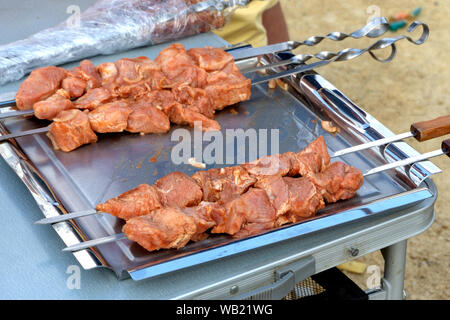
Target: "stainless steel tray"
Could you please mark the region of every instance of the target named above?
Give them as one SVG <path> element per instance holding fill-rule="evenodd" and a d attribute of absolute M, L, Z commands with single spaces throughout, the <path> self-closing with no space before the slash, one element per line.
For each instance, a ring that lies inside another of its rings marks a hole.
<path fill-rule="evenodd" d="M 59 214 L 93 208 L 97 204 L 143 183 L 151 184 L 159 178 L 172 171 L 182 171 L 190 175 L 199 170 L 189 165 L 174 165 L 170 158 L 171 149 L 178 141 L 170 141 L 174 126 L 168 134 L 156 135 L 109 134 L 100 136 L 98 143 L 85 146 L 71 153 L 55 152 L 45 135 L 39 135 L 17 138 L 17 145 L 5 143 L 0 145 L 0 153 L 28 187 L 46 217 Z M 430 162 L 425 162 L 406 170 L 400 169 L 396 171 L 367 177 L 357 196 L 352 199 L 328 206 L 313 220 L 281 228 L 261 235 L 239 240 L 220 235 L 195 243 L 191 243 L 179 250 L 165 250 L 149 253 L 132 241 L 125 240 L 74 253 L 81 265 L 86 269 L 102 266 L 110 268 L 121 278 L 131 275 L 132 279 L 143 279 L 208 262 L 328 228 L 367 217 L 368 215 L 386 213 L 413 204 L 435 195 L 421 181 L 431 175 L 441 171 Z M 369 140 L 392 135 L 390 131 L 368 114 L 347 100 L 345 96 L 319 75 L 311 74 L 292 77 L 289 81 L 291 86 L 289 91 L 267 89 L 266 84 L 253 87 L 251 100 L 225 109 L 216 115 L 224 134 L 226 129 L 279 129 L 280 152 L 297 151 L 302 149 L 319 135 L 323 135 L 330 150 L 334 151 Z M 121 232 L 122 222 L 111 215 L 97 215 L 77 219 L 75 223 L 64 222 L 52 226 L 67 245 L 78 243 L 82 239 L 93 239 Z M 364 171 L 394 159 L 401 159 L 418 153 L 405 143 L 398 143 L 385 149 L 370 150 L 346 156 L 340 159 Z M 14 132 L 44 126 L 44 122 L 33 119 L 10 119 L 2 124 L 1 130 Z M 330 134 L 321 129 L 320 120 L 332 118 L 340 127 L 341 132 L 336 135 Z M 334 98 L 325 101 L 322 95 L 323 88 L 332 91 Z M 267 57 L 272 61 L 277 57 Z"/>

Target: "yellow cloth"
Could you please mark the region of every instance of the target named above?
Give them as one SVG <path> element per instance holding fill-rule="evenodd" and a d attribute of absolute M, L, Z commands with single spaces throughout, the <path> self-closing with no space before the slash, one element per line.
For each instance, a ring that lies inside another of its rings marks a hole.
<path fill-rule="evenodd" d="M 267 38 L 266 31 L 262 23 L 262 13 L 266 10 L 274 6 L 279 0 L 252 0 L 247 7 L 236 9 L 233 13 L 228 23 L 222 29 L 212 31 L 231 44 L 235 44 L 241 42 L 251 43 L 254 47 L 258 47 L 267 45 Z"/>

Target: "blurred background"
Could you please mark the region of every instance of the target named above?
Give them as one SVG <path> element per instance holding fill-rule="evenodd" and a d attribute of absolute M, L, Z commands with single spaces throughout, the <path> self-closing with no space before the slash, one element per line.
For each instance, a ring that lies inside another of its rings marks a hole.
<path fill-rule="evenodd" d="M 410 12 L 419 6 L 423 8 L 417 19 L 428 24 L 430 28 L 430 37 L 426 43 L 420 46 L 416 46 L 404 40 L 399 42 L 397 46 L 398 51 L 394 60 L 384 64 L 376 62 L 367 54 L 348 62 L 340 62 L 317 70 L 356 103 L 396 133 L 406 132 L 412 123 L 450 114 L 449 89 L 450 65 L 445 58 L 450 51 L 450 0 L 427 1 L 385 0 L 372 1 L 354 0 L 339 1 L 321 0 L 310 1 L 280 0 L 287 24 L 291 40 L 303 40 L 312 35 L 325 35 L 334 31 L 351 32 L 365 25 L 368 20 L 376 15 L 388 17 L 401 12 Z M 431 160 L 445 172 L 433 177 L 439 192 L 436 207 L 436 220 L 428 230 L 408 241 L 405 286 L 407 299 L 450 299 L 450 234 L 449 230 L 450 222 L 450 162 L 448 157 L 439 157 Z M 313 53 L 321 50 L 338 51 L 347 47 L 362 48 L 375 40 L 361 40 L 347 39 L 341 42 L 325 41 L 312 48 L 301 47 L 295 51 Z M 441 139 L 418 143 L 413 139 L 407 139 L 409 143 L 420 152 L 427 152 L 440 148 Z M 375 252 L 357 260 L 368 265 L 378 265 L 383 269 L 383 259 L 380 252 Z M 364 289 L 370 273 L 358 274 L 345 272 Z M 407 33 L 406 27 L 395 32 L 389 32 L 384 36 L 394 36 Z M 415 40 L 420 34 L 419 27 L 412 35 Z"/>

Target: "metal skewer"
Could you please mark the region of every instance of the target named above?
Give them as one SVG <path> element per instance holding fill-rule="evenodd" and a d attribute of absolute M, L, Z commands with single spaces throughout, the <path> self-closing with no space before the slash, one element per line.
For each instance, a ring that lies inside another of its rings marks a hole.
<path fill-rule="evenodd" d="M 16 101 L 14 100 L 9 100 L 7 101 L 1 101 L 0 104 L 0 108 L 2 108 L 11 107 L 16 105 Z"/>
<path fill-rule="evenodd" d="M 0 136 L 0 142 L 14 138 L 22 137 L 24 136 L 36 134 L 45 133 L 49 131 L 49 127 L 42 127 L 44 128 L 40 128 L 23 131 L 15 133 L 8 134 L 6 135 Z"/>
<path fill-rule="evenodd" d="M 82 250 L 102 244 L 104 244 L 122 240 L 127 239 L 126 235 L 123 233 L 118 233 L 120 234 L 116 234 L 92 240 L 85 241 L 62 249 L 62 251 L 69 251 L 73 252 Z"/>
<path fill-rule="evenodd" d="M 442 155 L 446 155 L 450 157 L 450 139 L 446 139 L 448 140 L 443 141 L 442 145 L 440 149 L 416 156 L 401 160 L 374 168 L 370 170 L 363 174 L 364 177 L 394 168 L 411 164 L 425 160 Z M 63 251 L 71 251 L 71 252 L 83 250 L 92 247 L 102 244 L 118 241 L 122 240 L 127 238 L 124 233 L 121 233 L 109 236 L 91 240 L 85 241 L 81 243 L 64 248 Z"/>
<path fill-rule="evenodd" d="M 360 29 L 349 34 L 341 32 L 333 32 L 325 36 L 312 36 L 303 41 L 289 41 L 255 48 L 241 49 L 235 52 L 231 52 L 235 60 L 241 60 L 268 54 L 272 54 L 284 51 L 293 50 L 303 45 L 310 46 L 315 46 L 325 39 L 329 39 L 335 41 L 341 41 L 350 37 L 355 39 L 359 39 L 364 37 L 375 38 L 380 36 L 389 30 L 389 23 L 385 17 L 377 17 L 369 22 L 367 25 Z"/>
<path fill-rule="evenodd" d="M 403 133 L 398 135 L 377 140 L 341 150 L 334 153 L 329 157 L 332 158 L 378 146 L 397 141 L 414 136 L 419 141 L 424 141 L 445 135 L 450 133 L 450 115 L 440 117 L 427 121 L 419 122 L 412 124 L 410 132 Z M 43 219 L 36 221 L 35 224 L 52 224 L 98 213 L 102 213 L 93 209 L 91 210 L 83 211 L 71 213 Z"/>
<path fill-rule="evenodd" d="M 347 154 L 391 143 L 397 141 L 412 137 L 421 142 L 445 135 L 450 133 L 450 115 L 447 115 L 430 120 L 414 123 L 412 124 L 409 132 L 407 132 L 389 137 L 358 145 L 337 151 L 330 155 L 330 158 L 338 157 Z"/>
<path fill-rule="evenodd" d="M 322 51 L 315 54 L 299 54 L 289 59 L 269 64 L 241 70 L 243 74 L 286 65 L 291 64 L 298 64 L 302 65 L 309 60 L 315 58 L 324 61 L 334 62 L 335 61 L 347 61 L 355 58 L 367 52 L 376 60 L 380 62 L 389 62 L 395 57 L 396 51 L 395 43 L 403 39 L 406 39 L 410 42 L 416 45 L 421 45 L 428 39 L 429 33 L 429 29 L 427 25 L 419 21 L 415 21 L 408 27 L 407 31 L 410 32 L 414 31 L 418 26 L 422 26 L 423 30 L 422 34 L 418 40 L 414 40 L 410 37 L 405 35 L 389 38 L 383 38 L 375 42 L 365 49 L 347 48 L 335 53 L 327 51 Z M 389 46 L 391 46 L 391 54 L 385 59 L 378 58 L 372 51 L 383 49 Z M 316 69 L 319 66 L 315 66 Z"/>
<path fill-rule="evenodd" d="M 94 209 L 88 209 L 90 210 L 80 211 L 68 214 L 60 215 L 39 220 L 34 223 L 35 224 L 52 224 L 72 219 L 91 215 L 96 214 L 100 214 L 102 213 Z M 65 218 L 67 218 L 62 220 L 63 216 Z"/>
<path fill-rule="evenodd" d="M 34 110 L 21 110 L 19 111 L 15 111 L 3 113 L 0 113 L 0 120 L 3 119 L 14 117 L 30 115 L 32 115 L 34 114 Z"/>

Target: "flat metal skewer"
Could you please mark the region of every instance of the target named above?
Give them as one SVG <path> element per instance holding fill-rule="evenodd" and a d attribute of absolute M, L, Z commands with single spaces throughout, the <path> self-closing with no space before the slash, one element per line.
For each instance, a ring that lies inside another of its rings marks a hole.
<path fill-rule="evenodd" d="M 60 215 L 47 218 L 36 221 L 34 224 L 52 224 L 72 219 L 91 215 L 96 214 L 100 214 L 102 213 L 94 209 L 90 209 L 88 210 L 80 211 L 68 214 Z M 64 218 L 66 219 L 61 219 Z"/>
<path fill-rule="evenodd" d="M 380 139 L 370 142 L 358 145 L 337 151 L 330 155 L 330 158 L 334 158 L 355 152 L 360 151 L 374 147 L 383 145 L 402 140 L 408 138 L 413 137 L 420 142 L 443 136 L 443 135 L 450 134 L 450 115 L 442 116 L 431 120 L 418 122 L 412 124 L 409 132 L 404 133 Z"/>
<path fill-rule="evenodd" d="M 1 101 L 0 104 L 0 108 L 2 108 L 11 107 L 16 105 L 16 101 L 14 100 L 9 100 L 7 101 Z"/>
<path fill-rule="evenodd" d="M 374 141 L 358 145 L 337 151 L 330 155 L 330 158 L 333 158 L 360 151 L 374 147 L 383 145 L 402 140 L 408 138 L 412 137 L 415 135 L 411 132 L 406 132 L 406 133 L 395 135 L 394 136 L 381 139 L 375 140 Z"/>
<path fill-rule="evenodd" d="M 28 115 L 32 115 L 34 114 L 34 110 L 22 110 L 18 111 L 14 111 L 10 112 L 0 113 L 0 120 L 3 119 L 14 117 L 24 116 Z"/>
<path fill-rule="evenodd" d="M 404 166 L 436 157 L 444 154 L 450 157 L 450 139 L 446 139 L 448 140 L 443 141 L 442 145 L 440 149 L 416 156 L 377 167 L 367 171 L 362 175 L 365 177 L 391 169 L 402 166 Z M 102 244 L 121 240 L 126 239 L 125 233 L 120 233 L 113 235 L 109 236 L 91 240 L 85 241 L 81 243 L 64 248 L 63 251 L 70 251 L 72 252 L 82 250 Z"/>
<path fill-rule="evenodd" d="M 102 244 L 104 244 L 118 241 L 122 240 L 127 239 L 126 235 L 123 233 L 118 233 L 120 234 L 116 234 L 92 240 L 85 241 L 62 249 L 62 251 L 69 251 L 73 252 L 82 250 Z"/>
<path fill-rule="evenodd" d="M 22 137 L 24 136 L 36 134 L 45 133 L 49 131 L 49 127 L 42 127 L 44 128 L 40 128 L 23 131 L 15 133 L 8 134 L 6 135 L 0 136 L 0 142 L 14 138 Z"/>

